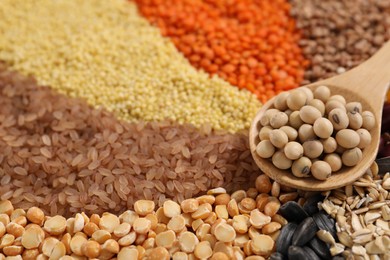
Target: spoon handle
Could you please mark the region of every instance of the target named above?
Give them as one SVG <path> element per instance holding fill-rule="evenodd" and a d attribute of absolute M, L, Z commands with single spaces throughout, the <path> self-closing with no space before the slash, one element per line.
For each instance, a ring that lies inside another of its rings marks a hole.
<path fill-rule="evenodd" d="M 358 66 L 344 73 L 320 82 L 322 83 L 332 85 L 336 85 L 341 88 L 345 88 L 356 93 L 366 100 L 376 112 L 382 110 L 384 99 L 390 83 L 390 40 L 385 45 L 370 58 L 366 61 Z"/>

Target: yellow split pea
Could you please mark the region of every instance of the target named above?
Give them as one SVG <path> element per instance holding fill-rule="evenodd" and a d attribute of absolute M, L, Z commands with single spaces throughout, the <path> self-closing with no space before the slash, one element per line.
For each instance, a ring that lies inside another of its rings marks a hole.
<path fill-rule="evenodd" d="M 242 91 L 217 77 L 210 78 L 206 73 L 198 71 L 178 52 L 170 41 L 161 36 L 160 32 L 139 15 L 134 4 L 125 0 L 60 0 L 56 1 L 46 0 L 2 0 L 0 6 L 0 59 L 13 68 L 25 74 L 33 74 L 40 84 L 48 85 L 72 97 L 82 97 L 95 106 L 104 106 L 122 119 L 132 121 L 143 120 L 150 121 L 168 118 L 181 123 L 191 123 L 198 126 L 208 123 L 215 129 L 226 129 L 232 132 L 247 128 L 260 105 L 255 96 L 247 91 Z"/>

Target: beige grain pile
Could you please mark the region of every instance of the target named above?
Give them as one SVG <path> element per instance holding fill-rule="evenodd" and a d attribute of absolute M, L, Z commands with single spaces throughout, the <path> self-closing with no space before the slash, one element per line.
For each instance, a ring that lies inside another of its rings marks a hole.
<path fill-rule="evenodd" d="M 168 197 L 180 202 L 186 198 L 190 198 L 213 187 L 224 186 L 229 191 L 253 185 L 253 179 L 257 177 L 257 168 L 252 159 L 245 134 L 231 134 L 212 131 L 210 127 L 205 126 L 200 130 L 190 125 L 180 125 L 168 122 L 152 123 L 124 123 L 103 109 L 93 109 L 82 100 L 69 98 L 44 87 L 38 87 L 34 80 L 6 70 L 1 66 L 0 75 L 0 200 L 9 200 L 17 207 L 25 209 L 35 206 L 43 208 L 47 214 L 69 216 L 76 212 L 100 213 L 106 211 L 117 213 L 132 207 L 135 201 L 142 198 L 155 201 L 160 206 Z"/>
<path fill-rule="evenodd" d="M 242 91 L 217 77 L 210 78 L 208 74 L 198 71 L 187 61 L 170 40 L 162 37 L 159 30 L 151 25 L 138 14 L 135 4 L 126 0 L 56 0 L 3 0 L 0 4 L 0 59 L 16 70 L 27 75 L 34 75 L 40 84 L 50 86 L 69 96 L 85 98 L 89 104 L 96 106 L 102 105 L 120 118 L 134 122 L 140 120 L 148 121 L 169 119 L 182 123 L 190 123 L 198 127 L 208 122 L 214 129 L 225 129 L 234 132 L 248 127 L 260 104 L 255 95 L 246 90 Z"/>

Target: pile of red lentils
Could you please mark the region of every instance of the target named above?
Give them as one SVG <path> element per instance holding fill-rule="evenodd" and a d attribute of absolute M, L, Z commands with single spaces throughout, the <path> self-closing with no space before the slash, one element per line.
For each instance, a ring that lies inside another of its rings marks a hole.
<path fill-rule="evenodd" d="M 240 143 L 248 131 L 252 119 L 262 104 L 279 93 L 319 79 L 340 73 L 361 63 L 390 38 L 390 0 L 327 1 L 313 0 L 109 0 L 2 0 L 0 4 L 0 79 L 5 102 L 1 104 L 0 131 L 0 189 L 0 259 L 49 259 L 62 260 L 95 259 L 164 259 L 261 260 L 277 256 L 277 241 L 282 229 L 289 223 L 279 209 L 289 201 L 302 206 L 312 194 L 278 184 L 257 169 L 246 143 Z M 26 75 L 37 80 L 36 88 L 47 87 L 59 92 L 58 103 L 75 104 L 58 112 L 46 99 L 45 107 L 34 114 L 29 114 L 29 99 L 26 93 L 16 103 L 9 102 L 18 93 L 11 87 L 27 88 L 21 80 Z M 102 113 L 108 117 L 136 124 L 134 133 L 125 133 L 133 128 L 120 129 L 126 141 L 122 144 L 114 133 L 104 142 L 107 132 L 98 133 L 94 127 L 67 121 L 65 115 L 72 117 L 85 103 L 91 105 L 91 120 L 99 120 Z M 358 192 L 354 199 L 351 193 L 347 199 L 364 200 L 359 206 L 368 208 L 374 185 L 384 182 L 381 192 L 389 195 L 389 174 L 376 176 L 364 189 L 350 185 L 344 189 Z M 342 256 L 369 257 L 363 246 L 336 241 L 341 250 L 334 253 L 336 259 Z M 380 228 L 390 242 L 390 210 L 388 198 L 384 197 L 382 212 L 369 212 L 383 217 Z M 189 161 L 197 192 L 188 196 L 179 178 Z M 338 197 L 341 189 L 327 192 L 322 208 L 338 221 L 341 217 L 326 207 L 334 195 L 338 206 L 347 204 Z M 50 151 L 52 143 L 62 144 L 64 153 L 85 153 L 86 157 L 58 156 Z M 53 139 L 43 130 L 34 126 L 38 117 L 49 124 Z M 70 210 L 68 202 L 80 209 L 88 199 L 91 203 L 85 211 Z M 201 135 L 211 142 L 203 147 L 194 147 Z M 115 210 L 115 200 L 128 207 L 122 211 Z M 149 142 L 151 137 L 160 139 L 158 148 Z M 88 170 L 79 171 L 79 163 L 87 165 Z M 193 135 L 182 134 L 187 126 Z M 87 176 L 90 181 L 88 188 L 83 181 Z M 133 194 L 135 190 L 142 191 L 131 197 L 122 194 Z M 151 190 L 159 190 L 157 200 Z M 41 142 L 50 148 L 37 148 Z M 80 146 L 93 147 L 86 152 Z M 150 126 L 144 128 L 144 122 L 152 122 Z M 357 219 L 348 220 L 353 227 Z M 379 255 L 372 254 L 372 259 L 379 259 Z M 52 191 L 62 195 L 47 195 Z M 154 167 L 155 161 L 164 165 Z M 46 179 L 53 180 L 46 187 Z"/>
<path fill-rule="evenodd" d="M 304 71 L 308 63 L 304 58 L 298 44 L 300 33 L 295 26 L 295 22 L 289 14 L 291 7 L 287 1 L 283 0 L 274 1 L 270 0 L 259 1 L 251 0 L 222 0 L 218 1 L 184 0 L 170 0 L 166 1 L 154 0 L 136 0 L 141 13 L 153 24 L 159 27 L 163 35 L 169 36 L 178 49 L 183 53 L 196 68 L 202 69 L 211 74 L 216 74 L 236 86 L 247 89 L 256 94 L 262 103 L 282 91 L 291 89 L 299 86 L 303 78 Z"/>

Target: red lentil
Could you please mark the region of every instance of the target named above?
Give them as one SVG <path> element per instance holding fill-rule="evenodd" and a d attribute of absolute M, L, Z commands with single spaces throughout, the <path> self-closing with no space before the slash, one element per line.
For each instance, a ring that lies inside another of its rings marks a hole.
<path fill-rule="evenodd" d="M 290 6 L 286 0 L 265 0 L 261 1 L 249 0 L 220 0 L 216 1 L 186 0 L 135 0 L 142 14 L 161 29 L 163 35 L 171 37 L 176 46 L 190 61 L 195 67 L 200 68 L 211 74 L 215 73 L 232 84 L 249 90 L 257 95 L 259 99 L 263 102 L 281 91 L 297 87 L 303 79 L 304 70 L 307 64 L 302 55 L 298 43 L 300 36 L 299 32 L 296 28 L 294 20 L 289 16 Z"/>

